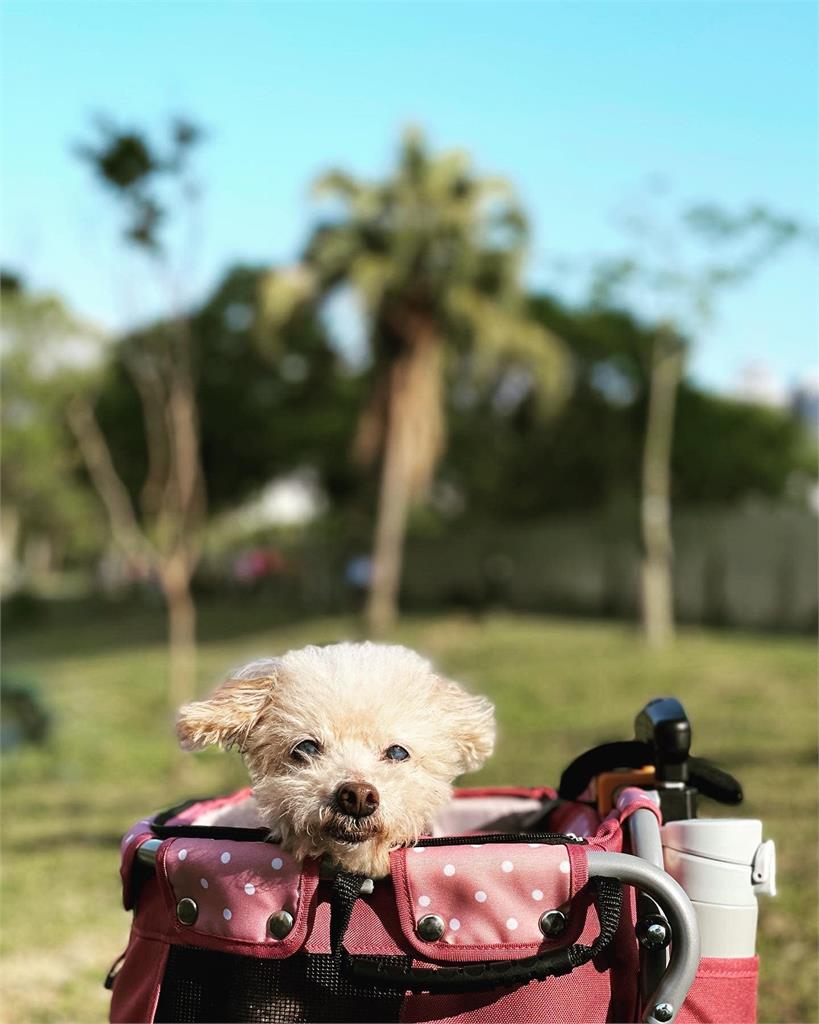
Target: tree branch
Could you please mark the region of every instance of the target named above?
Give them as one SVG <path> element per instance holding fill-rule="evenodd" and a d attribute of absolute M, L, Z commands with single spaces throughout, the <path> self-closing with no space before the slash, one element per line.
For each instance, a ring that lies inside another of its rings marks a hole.
<path fill-rule="evenodd" d="M 153 558 L 153 549 L 137 521 L 130 497 L 113 463 L 110 450 L 89 402 L 81 397 L 74 397 L 67 407 L 67 421 L 76 439 L 90 477 L 107 511 L 114 543 L 127 555 L 141 554 Z"/>

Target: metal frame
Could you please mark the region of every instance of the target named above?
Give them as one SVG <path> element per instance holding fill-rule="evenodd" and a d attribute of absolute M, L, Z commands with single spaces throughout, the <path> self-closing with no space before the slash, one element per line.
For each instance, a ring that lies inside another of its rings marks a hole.
<path fill-rule="evenodd" d="M 644 1024 L 667 1024 L 674 1021 L 694 980 L 700 959 L 700 939 L 695 912 L 686 894 L 676 881 L 659 868 L 636 856 L 590 850 L 588 854 L 589 876 L 615 878 L 638 889 L 654 899 L 669 922 L 672 930 L 671 953 L 668 966 L 648 1000 L 643 1018 Z"/>
<path fill-rule="evenodd" d="M 649 808 L 638 808 L 627 819 L 632 851 L 639 858 L 664 870 L 664 861 L 660 827 L 657 817 Z M 667 966 L 668 958 L 666 947 L 648 948 L 640 942 L 640 983 L 641 1005 L 646 1007 Z M 638 935 L 641 925 L 651 917 L 664 917 L 660 908 L 654 900 L 643 892 L 638 892 L 636 904 Z M 660 807 L 659 794 L 655 791 L 644 791 L 644 796 Z"/>

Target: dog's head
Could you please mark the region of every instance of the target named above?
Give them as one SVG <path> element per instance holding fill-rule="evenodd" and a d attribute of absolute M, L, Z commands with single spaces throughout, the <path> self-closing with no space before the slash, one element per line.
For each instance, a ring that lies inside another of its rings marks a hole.
<path fill-rule="evenodd" d="M 181 708 L 177 729 L 181 744 L 190 750 L 212 744 L 240 748 L 250 773 L 255 797 L 266 824 L 281 835 L 282 841 L 297 857 L 329 855 L 341 867 L 378 877 L 389 872 L 389 850 L 413 842 L 428 829 L 432 818 L 448 801 L 454 777 L 480 767 L 493 750 L 494 710 L 486 699 L 470 695 L 457 684 L 439 676 L 421 656 L 401 646 L 344 643 L 289 652 L 280 658 L 253 662 L 232 674 L 210 698 Z"/>

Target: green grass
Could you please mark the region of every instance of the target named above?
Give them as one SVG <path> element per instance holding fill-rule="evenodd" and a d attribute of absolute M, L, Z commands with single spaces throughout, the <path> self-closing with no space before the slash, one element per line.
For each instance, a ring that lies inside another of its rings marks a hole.
<path fill-rule="evenodd" d="M 394 637 L 431 654 L 446 670 L 497 701 L 501 737 L 495 758 L 471 783 L 555 784 L 565 763 L 586 747 L 606 739 L 628 738 L 634 714 L 649 697 L 673 693 L 683 701 L 694 724 L 694 752 L 714 758 L 741 777 L 747 794 L 743 815 L 761 817 L 778 846 L 780 895 L 762 903 L 760 951 L 762 958 L 760 1021 L 816 1021 L 816 694 L 814 646 L 805 640 L 685 631 L 669 654 L 651 655 L 628 627 L 533 617 L 493 616 L 482 620 L 450 616 L 408 619 Z M 125 942 L 130 921 L 119 905 L 117 842 L 124 830 L 145 811 L 170 805 L 185 796 L 227 790 L 244 782 L 237 759 L 212 752 L 188 758 L 184 782 L 169 782 L 178 759 L 165 700 L 165 663 L 160 612 L 89 608 L 43 621 L 6 637 L 4 657 L 7 674 L 36 680 L 55 723 L 48 749 L 14 753 L 4 757 L 2 896 L 3 1020 L 19 1022 L 90 1022 L 106 1018 L 108 997 L 100 981 Z M 204 687 L 217 680 L 225 668 L 254 655 L 357 635 L 355 623 L 340 619 L 271 624 L 261 608 L 236 605 L 207 606 L 202 616 L 200 674 Z"/>

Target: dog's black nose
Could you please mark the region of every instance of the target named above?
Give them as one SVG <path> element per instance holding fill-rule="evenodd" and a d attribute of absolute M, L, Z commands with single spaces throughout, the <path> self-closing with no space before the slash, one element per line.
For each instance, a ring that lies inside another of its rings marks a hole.
<path fill-rule="evenodd" d="M 355 818 L 363 818 L 372 815 L 379 806 L 379 795 L 377 789 L 368 783 L 350 782 L 343 782 L 336 792 L 335 797 L 338 808 L 345 814 Z"/>

